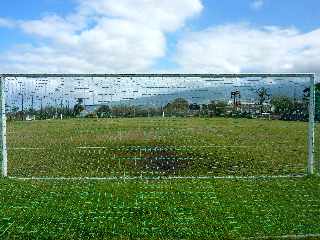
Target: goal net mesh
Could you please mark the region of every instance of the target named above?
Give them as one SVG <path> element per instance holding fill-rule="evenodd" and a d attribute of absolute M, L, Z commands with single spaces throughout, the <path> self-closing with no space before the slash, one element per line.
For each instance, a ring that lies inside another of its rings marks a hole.
<path fill-rule="evenodd" d="M 143 77 L 110 77 L 6 77 L 5 82 L 7 126 L 8 175 L 19 177 L 153 177 L 248 176 L 304 174 L 307 168 L 308 120 L 308 109 L 310 94 L 310 79 L 306 77 L 212 77 L 208 76 L 188 77 L 151 75 Z"/>

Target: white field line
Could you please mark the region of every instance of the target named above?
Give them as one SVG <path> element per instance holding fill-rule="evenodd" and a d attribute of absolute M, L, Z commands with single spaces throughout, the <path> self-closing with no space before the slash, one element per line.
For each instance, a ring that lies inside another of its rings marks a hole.
<path fill-rule="evenodd" d="M 265 175 L 262 175 L 258 176 L 177 176 L 165 177 L 157 176 L 159 177 L 138 176 L 134 176 L 130 177 L 130 176 L 119 177 L 113 176 L 115 177 L 51 177 L 47 176 L 41 177 L 13 177 L 15 176 L 8 177 L 9 179 L 18 180 L 72 180 L 70 181 L 77 180 L 96 180 L 100 181 L 111 180 L 170 180 L 189 179 L 193 180 L 200 179 L 220 179 L 233 180 L 242 179 L 247 180 L 266 179 L 289 178 L 301 178 L 307 176 L 305 175 L 277 175 L 271 176 Z"/>
<path fill-rule="evenodd" d="M 192 145 L 188 146 L 167 146 L 165 147 L 170 149 L 175 148 L 256 148 L 260 146 L 251 146 L 231 145 L 211 145 L 201 146 Z M 38 147 L 8 147 L 8 150 L 41 150 L 50 149 L 52 148 Z M 70 148 L 81 149 L 114 149 L 114 147 L 93 146 L 82 146 L 80 147 L 72 147 Z M 157 147 L 142 147 L 139 149 L 143 150 L 147 148 L 148 149 L 157 149 L 159 148 Z M 160 150 L 162 148 L 160 147 L 159 147 Z"/>
<path fill-rule="evenodd" d="M 256 148 L 260 146 L 245 146 L 237 145 L 239 146 L 231 145 L 211 145 L 201 146 L 192 145 L 188 146 L 166 146 L 166 148 L 190 148 L 188 147 L 193 148 L 229 148 Z M 102 147 L 88 146 L 85 146 L 81 147 L 75 147 L 78 149 L 104 149 L 113 148 L 111 147 Z M 147 147 L 148 150 L 149 149 L 163 149 L 160 147 Z M 146 147 L 141 147 L 141 150 L 144 150 Z"/>
<path fill-rule="evenodd" d="M 257 148 L 262 146 L 248 145 L 207 145 L 203 146 L 193 145 L 183 145 L 181 146 L 167 146 L 164 148 L 160 147 L 137 147 L 136 150 L 138 149 L 143 150 L 148 149 L 152 149 L 161 150 L 161 149 L 165 150 L 165 148 L 172 149 L 187 148 Z M 8 150 L 42 150 L 49 149 L 49 150 L 52 148 L 38 147 L 8 147 Z M 94 146 L 81 146 L 79 147 L 71 147 L 69 148 L 76 149 L 114 149 L 115 147 Z"/>
<path fill-rule="evenodd" d="M 31 148 L 25 147 L 19 147 L 21 148 L 17 147 L 12 147 L 14 148 L 8 148 L 8 150 L 43 150 L 47 148 L 41 148 L 29 147 Z"/>
<path fill-rule="evenodd" d="M 298 239 L 315 238 L 320 238 L 320 234 L 307 234 L 303 235 L 286 235 L 270 236 L 255 237 L 241 238 L 242 239 Z"/>
<path fill-rule="evenodd" d="M 215 145 L 199 146 L 194 145 L 196 146 L 189 145 L 191 146 L 166 146 L 166 148 L 212 148 L 210 147 L 215 148 L 255 148 L 259 146 L 242 146 L 224 145 Z M 8 149 L 13 150 L 35 150 L 50 149 L 52 148 L 38 147 L 8 147 Z M 115 147 L 102 147 L 96 146 L 98 147 L 92 146 L 86 146 L 82 147 L 73 147 L 71 148 L 82 149 L 112 149 Z M 161 149 L 161 147 L 141 147 L 140 149 L 142 150 L 146 148 L 148 149 L 159 148 Z M 139 149 L 138 147 L 137 149 Z"/>

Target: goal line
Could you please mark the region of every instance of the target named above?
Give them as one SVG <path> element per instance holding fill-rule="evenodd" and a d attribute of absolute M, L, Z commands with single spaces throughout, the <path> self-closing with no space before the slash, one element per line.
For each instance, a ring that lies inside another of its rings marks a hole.
<path fill-rule="evenodd" d="M 212 180 L 216 179 L 227 180 L 250 180 L 273 179 L 277 179 L 296 178 L 300 178 L 307 177 L 307 174 L 292 174 L 290 175 L 269 175 L 247 176 L 231 176 L 233 175 L 225 176 L 167 176 L 169 177 L 163 176 L 151 177 L 143 176 L 129 177 L 131 176 L 115 177 L 14 177 L 10 176 L 9 179 L 16 180 L 36 180 L 57 181 L 61 180 L 74 181 L 90 180 L 96 181 L 100 181 L 121 180 L 125 181 L 136 180 L 188 180 L 186 179 L 195 180 L 208 180 L 212 179 Z"/>

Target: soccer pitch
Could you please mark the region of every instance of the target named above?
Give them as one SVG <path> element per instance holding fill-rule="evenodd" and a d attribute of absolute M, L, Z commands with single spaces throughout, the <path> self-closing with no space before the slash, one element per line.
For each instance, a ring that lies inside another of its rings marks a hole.
<path fill-rule="evenodd" d="M 305 174 L 307 166 L 307 123 L 301 122 L 268 121 L 264 120 L 221 118 L 155 118 L 84 119 L 9 122 L 7 133 L 8 142 L 9 176 L 22 177 L 120 177 L 199 176 L 249 176 Z"/>
<path fill-rule="evenodd" d="M 320 237 L 320 181 L 318 177 L 306 177 L 307 157 L 307 122 L 294 122 L 223 118 L 136 118 L 128 119 L 82 119 L 23 122 L 8 122 L 8 133 L 9 174 L 12 179 L 0 179 L 0 239 L 229 239 L 250 238 L 254 239 L 295 238 L 299 237 L 314 239 Z M 78 178 L 103 177 L 118 177 L 112 180 L 71 179 Z M 204 177 L 210 177 L 206 179 L 168 179 L 168 177 Z M 228 176 L 249 177 L 242 179 L 213 179 Z M 42 177 L 44 180 L 31 180 L 30 177 Z M 129 177 L 138 177 L 130 180 Z"/>

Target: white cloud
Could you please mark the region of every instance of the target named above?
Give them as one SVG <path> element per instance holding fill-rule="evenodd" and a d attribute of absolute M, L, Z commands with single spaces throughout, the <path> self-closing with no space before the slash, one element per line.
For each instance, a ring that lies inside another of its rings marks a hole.
<path fill-rule="evenodd" d="M 198 13 L 200 13 L 203 8 L 201 1 L 197 0 L 121 0 L 110 0 L 106 1 L 96 0 L 86 0 L 81 3 L 83 8 L 87 9 L 87 11 L 93 10 L 93 11 L 105 16 L 106 15 L 117 18 L 121 18 L 138 23 L 142 24 L 142 25 L 166 31 L 174 31 L 183 26 L 186 19 L 193 16 Z"/>
<path fill-rule="evenodd" d="M 263 7 L 264 3 L 264 0 L 253 0 L 251 4 L 251 8 L 255 10 L 259 10 Z"/>
<path fill-rule="evenodd" d="M 193 72 L 232 72 L 236 73 L 243 72 L 318 72 L 320 69 L 320 41 L 316 40 L 320 38 L 320 29 L 307 33 L 302 33 L 295 29 L 291 28 L 266 27 L 258 28 L 244 24 L 238 24 L 234 25 L 226 25 L 208 29 L 198 32 L 190 33 L 178 42 L 177 51 L 175 58 L 176 63 L 181 67 L 180 71 Z"/>
<path fill-rule="evenodd" d="M 40 20 L 36 20 L 21 22 L 20 26 L 25 33 L 36 36 L 40 38 L 47 38 L 55 41 L 61 44 L 77 44 L 77 36 L 75 33 L 76 30 L 82 30 L 79 26 L 68 21 L 61 17 L 54 15 L 50 16 L 46 16 Z"/>
<path fill-rule="evenodd" d="M 0 70 L 7 72 L 136 72 L 149 70 L 158 59 L 166 55 L 166 33 L 175 31 L 183 27 L 188 19 L 200 13 L 202 9 L 201 0 L 124 0 L 120 1 L 112 0 L 80 0 L 76 12 L 65 17 L 54 15 L 47 16 L 41 19 L 21 22 L 18 25 L 22 31 L 37 38 L 37 45 L 23 45 L 2 55 L 0 59 Z"/>

